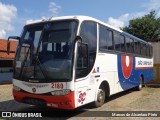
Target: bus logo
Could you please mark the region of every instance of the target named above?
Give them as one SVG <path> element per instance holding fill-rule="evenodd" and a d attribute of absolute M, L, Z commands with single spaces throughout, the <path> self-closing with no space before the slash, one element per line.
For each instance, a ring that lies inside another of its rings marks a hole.
<path fill-rule="evenodd" d="M 32 92 L 35 93 L 36 92 L 36 88 L 32 88 Z"/>
<path fill-rule="evenodd" d="M 128 79 L 130 76 L 132 72 L 133 64 L 133 57 L 131 56 L 121 56 L 122 68 L 123 76 L 126 78 L 124 79 Z"/>
<path fill-rule="evenodd" d="M 80 92 L 78 102 L 83 104 L 83 102 L 84 102 L 86 98 L 85 99 L 86 95 L 86 92 L 82 93 L 83 92 Z"/>

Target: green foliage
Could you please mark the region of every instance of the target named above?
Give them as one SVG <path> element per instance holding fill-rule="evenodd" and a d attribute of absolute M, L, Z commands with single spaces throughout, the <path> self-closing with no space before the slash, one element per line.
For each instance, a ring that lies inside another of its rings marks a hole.
<path fill-rule="evenodd" d="M 155 10 L 151 10 L 153 11 L 150 11 L 150 13 L 140 18 L 133 19 L 129 21 L 129 26 L 125 26 L 124 28 L 120 28 L 124 31 L 129 33 L 142 39 L 147 41 L 148 42 L 155 42 L 160 41 L 160 18 L 158 18 L 157 19 Z"/>

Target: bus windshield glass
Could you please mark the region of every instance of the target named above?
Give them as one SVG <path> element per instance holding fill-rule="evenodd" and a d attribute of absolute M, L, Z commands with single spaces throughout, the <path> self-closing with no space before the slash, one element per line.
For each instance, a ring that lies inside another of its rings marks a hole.
<path fill-rule="evenodd" d="M 74 40 L 76 34 L 78 22 L 73 20 L 69 20 L 67 21 L 62 21 L 48 22 L 32 25 L 25 26 L 21 37 L 21 41 L 17 50 L 16 59 L 16 63 L 14 71 L 14 78 L 21 80 L 39 80 L 39 82 L 44 82 L 44 80 L 54 80 L 52 81 L 60 80 L 64 81 L 71 80 L 72 76 L 72 63 Z"/>

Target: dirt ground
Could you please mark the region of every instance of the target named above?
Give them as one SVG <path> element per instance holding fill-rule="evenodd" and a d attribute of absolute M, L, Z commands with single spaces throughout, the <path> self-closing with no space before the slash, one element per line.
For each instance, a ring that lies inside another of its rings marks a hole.
<path fill-rule="evenodd" d="M 83 119 L 81 120 L 88 119 L 93 119 L 97 120 L 101 119 L 105 119 L 107 118 L 105 117 L 94 117 L 97 115 L 90 115 L 92 116 L 85 118 L 87 117 L 82 118 L 77 116 L 83 116 L 83 114 L 87 111 L 114 111 L 112 112 L 117 111 L 158 111 L 160 115 L 160 88 L 150 87 L 146 87 L 141 90 L 143 91 L 130 90 L 111 96 L 102 107 L 96 108 L 90 107 L 90 105 L 86 105 L 80 108 L 77 109 L 85 111 L 84 113 L 80 112 L 79 112 L 75 114 L 71 114 L 66 117 L 66 119 Z M 21 103 L 19 103 L 13 100 L 12 93 L 12 85 L 10 84 L 6 85 L 0 85 L 0 111 L 21 111 L 25 110 L 32 111 L 39 108 L 29 105 Z M 150 119 L 160 119 L 155 117 L 151 118 L 145 117 L 146 118 L 139 117 L 137 118 L 133 117 L 125 118 L 126 119 L 133 119 L 131 120 L 138 119 L 145 119 L 143 120 Z M 119 119 L 123 120 L 124 118 L 125 117 L 121 117 L 115 118 L 111 117 L 106 119 L 114 119 L 120 120 Z M 45 108 L 41 111 L 44 111 L 49 109 L 51 108 Z M 55 110 L 51 111 L 54 112 L 54 111 Z"/>
<path fill-rule="evenodd" d="M 12 85 L 10 84 L 8 85 L 0 85 L 0 102 L 2 102 L 8 100 L 12 100 L 13 99 L 12 94 Z M 0 106 L 0 108 L 1 108 L 1 107 Z"/>

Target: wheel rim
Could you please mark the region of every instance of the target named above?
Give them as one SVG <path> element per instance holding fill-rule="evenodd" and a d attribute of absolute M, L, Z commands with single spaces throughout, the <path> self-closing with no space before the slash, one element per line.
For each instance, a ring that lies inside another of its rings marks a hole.
<path fill-rule="evenodd" d="M 142 88 L 142 84 L 140 82 L 139 88 L 141 89 Z"/>
<path fill-rule="evenodd" d="M 140 84 L 139 87 L 139 89 L 142 89 L 142 84 Z"/>
<path fill-rule="evenodd" d="M 142 89 L 142 76 L 140 79 L 139 89 Z"/>
<path fill-rule="evenodd" d="M 100 89 L 98 94 L 97 101 L 100 103 L 104 102 L 105 95 L 105 91 L 101 89 Z"/>
<path fill-rule="evenodd" d="M 141 90 L 143 87 L 142 83 L 143 85 L 142 77 L 140 77 L 140 83 L 138 87 L 138 90 Z"/>

